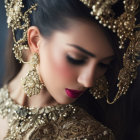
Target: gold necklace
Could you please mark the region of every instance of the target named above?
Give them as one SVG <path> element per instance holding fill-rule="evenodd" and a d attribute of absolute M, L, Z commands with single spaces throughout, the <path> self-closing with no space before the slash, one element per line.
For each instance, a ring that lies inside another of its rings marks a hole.
<path fill-rule="evenodd" d="M 52 121 L 58 121 L 64 119 L 73 114 L 75 114 L 76 110 L 76 107 L 70 104 L 69 105 L 65 105 L 49 106 L 42 108 L 31 108 L 23 106 L 21 106 L 17 104 L 10 98 L 7 86 L 6 84 L 4 87 L 0 89 L 0 114 L 3 118 L 7 118 L 9 126 L 8 135 L 7 133 L 8 140 L 13 140 L 17 139 L 19 140 L 23 138 L 23 135 L 25 135 L 27 131 L 28 131 L 34 127 L 37 128 L 44 125 L 49 122 Z"/>

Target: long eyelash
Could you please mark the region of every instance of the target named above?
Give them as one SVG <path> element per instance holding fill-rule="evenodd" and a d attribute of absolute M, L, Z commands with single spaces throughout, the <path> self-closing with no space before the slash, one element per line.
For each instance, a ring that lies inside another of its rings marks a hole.
<path fill-rule="evenodd" d="M 68 55 L 67 56 L 68 63 L 69 62 L 72 64 L 77 65 L 81 65 L 85 63 L 85 60 L 81 60 L 83 59 L 79 60 L 75 59 Z"/>
<path fill-rule="evenodd" d="M 111 64 L 107 64 L 101 63 L 98 65 L 102 68 L 108 68 L 110 65 Z"/>

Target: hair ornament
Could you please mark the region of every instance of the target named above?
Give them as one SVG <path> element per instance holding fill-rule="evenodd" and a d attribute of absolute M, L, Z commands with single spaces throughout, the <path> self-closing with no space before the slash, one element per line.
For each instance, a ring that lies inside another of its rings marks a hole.
<path fill-rule="evenodd" d="M 110 105 L 111 104 L 115 103 L 120 96 L 125 94 L 135 78 L 136 78 L 137 74 L 137 68 L 140 64 L 140 58 L 139 60 L 140 52 L 140 34 L 139 27 L 140 29 L 140 24 L 137 24 L 136 14 L 139 12 L 138 9 L 140 5 L 140 0 L 123 0 L 122 3 L 124 7 L 124 11 L 118 16 L 116 16 L 115 12 L 112 7 L 113 6 L 119 2 L 121 1 L 117 0 L 80 0 L 80 1 L 91 9 L 91 15 L 95 17 L 96 20 L 105 27 L 107 27 L 118 36 L 119 40 L 119 46 L 117 46 L 121 49 L 125 49 L 126 50 L 123 57 L 123 66 L 120 71 L 118 77 L 118 81 L 117 88 L 118 86 L 118 91 L 113 100 L 114 101 L 109 101 L 109 97 L 107 92 L 106 95 L 107 101 Z M 22 50 L 27 49 L 29 48 L 27 44 L 27 31 L 30 25 L 30 21 L 29 16 L 32 12 L 34 10 L 36 10 L 37 4 L 32 5 L 27 11 L 24 11 L 24 7 L 23 2 L 22 0 L 5 0 L 5 6 L 7 14 L 7 19 L 8 27 L 11 27 L 13 33 L 14 45 L 13 52 L 14 50 L 15 56 L 20 62 L 21 62 L 25 63 L 22 57 Z M 15 36 L 15 31 L 19 30 L 23 31 L 23 35 L 21 39 L 17 40 Z M 99 98 L 102 97 L 101 92 L 102 90 L 103 92 L 103 86 L 100 91 L 100 95 Z M 98 91 L 95 86 L 96 91 L 97 92 L 92 95 L 96 96 Z M 128 45 L 126 45 L 126 42 L 128 42 Z M 102 86 L 97 86 L 97 87 L 101 87 Z M 94 91 L 93 87 L 92 92 Z"/>
<path fill-rule="evenodd" d="M 5 4 L 7 19 L 8 27 L 11 27 L 13 35 L 13 39 L 14 43 L 13 51 L 15 55 L 15 58 L 18 59 L 20 63 L 29 63 L 32 65 L 32 69 L 29 71 L 25 77 L 21 79 L 24 91 L 27 95 L 29 97 L 39 94 L 41 90 L 44 86 L 45 87 L 43 83 L 40 79 L 40 75 L 39 75 L 37 70 L 37 66 L 39 63 L 39 58 L 38 54 L 34 54 L 30 62 L 25 62 L 23 59 L 23 55 L 22 57 L 23 50 L 25 50 L 29 49 L 28 43 L 27 40 L 27 31 L 30 26 L 30 20 L 29 15 L 33 12 L 31 11 L 36 10 L 37 4 L 32 5 L 30 8 L 25 11 L 24 9 L 23 0 L 5 0 Z M 22 32 L 22 36 L 19 40 L 17 39 L 16 38 L 16 31 L 20 31 Z"/>
<path fill-rule="evenodd" d="M 37 4 L 34 5 L 30 7 L 27 11 L 23 12 L 24 5 L 23 4 L 22 0 L 5 0 L 5 4 L 7 19 L 8 28 L 11 27 L 13 35 L 14 44 L 14 48 L 13 49 L 16 59 L 17 59 L 21 62 L 25 63 L 22 57 L 22 50 L 23 50 L 29 49 L 27 41 L 27 31 L 30 25 L 29 13 L 30 15 L 34 9 L 35 10 L 36 10 Z M 19 30 L 23 32 L 23 33 L 22 37 L 18 40 L 16 38 L 15 33 L 18 29 Z"/>
<path fill-rule="evenodd" d="M 107 95 L 106 93 L 107 101 L 110 105 L 111 104 L 115 103 L 118 98 L 122 95 L 126 93 L 130 85 L 136 77 L 137 75 L 137 68 L 140 64 L 139 55 L 140 57 L 140 31 L 136 31 L 136 29 L 140 28 L 140 24 L 136 24 L 136 14 L 138 13 L 138 9 L 140 4 L 140 0 L 123 0 L 124 10 L 124 11 L 120 16 L 116 17 L 115 12 L 114 10 L 113 12 L 112 6 L 118 2 L 120 0 L 79 0 L 83 3 L 90 8 L 91 8 L 91 13 L 95 18 L 101 24 L 105 27 L 107 27 L 113 31 L 115 33 L 116 33 L 119 38 L 119 42 L 120 46 L 117 46 L 121 49 L 126 49 L 126 52 L 124 53 L 123 60 L 123 67 L 120 71 L 118 77 L 118 81 L 117 88 L 118 86 L 118 91 L 113 101 L 109 101 L 108 93 Z M 130 41 L 129 42 L 128 46 L 124 45 L 126 41 Z M 96 92 L 97 94 L 97 89 Z"/>

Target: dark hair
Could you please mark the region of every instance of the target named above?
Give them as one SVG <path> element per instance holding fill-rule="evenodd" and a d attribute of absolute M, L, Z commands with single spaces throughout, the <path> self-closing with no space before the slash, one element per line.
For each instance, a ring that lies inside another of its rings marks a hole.
<path fill-rule="evenodd" d="M 49 36 L 54 32 L 52 31 L 60 30 L 64 30 L 68 28 L 69 23 L 68 19 L 84 19 L 92 21 L 92 18 L 89 13 L 90 11 L 89 9 L 78 0 L 59 0 L 59 3 L 58 0 L 50 0 L 52 1 L 44 0 L 38 0 L 38 5 L 37 12 L 36 10 L 33 14 L 33 18 L 32 18 L 33 23 L 32 24 L 38 27 L 40 31 L 41 34 L 45 36 Z"/>
<path fill-rule="evenodd" d="M 112 62 L 111 67 L 106 74 L 108 79 L 111 86 L 110 90 L 112 93 L 116 93 L 116 89 L 115 89 L 114 85 L 116 85 L 117 81 L 111 79 L 117 79 L 118 72 L 121 66 L 121 54 L 118 48 L 118 39 L 116 35 L 110 30 L 106 28 L 99 24 L 97 20 L 95 20 L 93 16 L 90 15 L 90 9 L 83 4 L 80 0 L 24 0 L 23 2 L 25 6 L 26 7 L 22 10 L 25 11 L 31 7 L 34 3 L 38 3 L 37 10 L 33 12 L 30 16 L 31 22 L 31 26 L 37 26 L 39 30 L 42 35 L 47 37 L 51 36 L 51 34 L 57 30 L 64 30 L 68 28 L 69 26 L 69 19 L 76 20 L 82 19 L 83 21 L 86 20 L 90 22 L 96 23 L 102 30 L 111 44 L 113 49 L 115 53 L 116 59 Z M 98 102 L 96 101 L 87 93 L 87 94 L 82 96 L 77 102 L 91 114 L 97 119 L 103 122 L 105 122 L 104 118 L 102 118 L 102 115 L 104 111 Z M 12 52 L 13 43 L 11 39 L 10 42 L 8 46 L 9 51 L 8 52 L 7 50 L 8 54 L 6 58 L 8 60 L 6 63 L 8 67 L 7 68 L 5 79 L 5 83 L 7 83 L 11 81 L 17 74 L 20 70 L 22 66 L 15 58 Z M 19 30 L 16 34 L 16 38 L 20 38 L 22 34 Z M 10 71 L 12 67 L 13 71 Z M 12 36 L 9 37 L 12 38 Z M 108 125 L 107 122 L 106 125 Z"/>
<path fill-rule="evenodd" d="M 93 16 L 90 15 L 90 13 L 91 9 L 90 9 L 86 6 L 79 0 L 34 0 L 36 1 L 29 0 L 25 0 L 27 1 L 23 1 L 25 9 L 24 7 L 23 12 L 30 8 L 30 7 L 36 3 L 37 3 L 37 10 L 33 11 L 33 12 L 30 16 L 30 21 L 31 26 L 37 26 L 41 34 L 46 37 L 51 35 L 54 31 L 59 30 L 66 30 L 69 26 L 69 19 L 76 20 L 82 19 L 83 21 L 86 20 L 90 22 L 96 23 L 102 30 L 105 34 L 107 38 L 113 47 L 115 54 L 116 54 L 116 63 L 118 63 L 116 66 L 119 66 L 117 69 L 120 67 L 120 61 L 117 60 L 121 58 L 118 52 L 118 40 L 116 36 L 113 32 L 99 24 L 97 20 L 95 20 Z M 12 67 L 17 67 L 19 68 L 13 71 L 14 72 L 8 71 L 7 73 L 11 75 L 7 79 L 7 75 L 6 73 L 5 81 L 6 83 L 10 81 L 18 72 L 22 66 L 20 63 L 20 67 L 18 61 L 16 61 L 13 55 L 8 56 L 13 58 L 11 59 L 8 58 L 8 60 L 14 60 L 11 64 L 7 63 L 6 64 L 11 67 L 10 65 L 12 65 Z M 16 34 L 16 38 L 18 39 L 22 37 L 22 33 L 21 31 L 17 31 Z M 10 45 L 8 46 L 11 53 L 13 43 L 10 42 Z M 117 73 L 113 73 L 112 71 L 112 75 L 116 75 L 115 78 L 117 75 Z M 111 63 L 114 64 L 114 63 L 115 62 Z"/>

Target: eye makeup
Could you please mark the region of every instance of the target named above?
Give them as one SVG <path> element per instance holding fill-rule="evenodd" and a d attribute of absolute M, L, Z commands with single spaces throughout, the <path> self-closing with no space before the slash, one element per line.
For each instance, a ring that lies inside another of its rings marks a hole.
<path fill-rule="evenodd" d="M 68 55 L 66 57 L 68 62 L 74 65 L 84 65 L 86 62 L 86 58 L 80 59 L 73 58 L 72 56 Z M 109 64 L 102 63 L 100 63 L 98 64 L 100 68 L 106 69 L 110 66 L 110 62 Z"/>
<path fill-rule="evenodd" d="M 68 62 L 71 64 L 78 65 L 82 65 L 86 63 L 86 59 L 85 58 L 83 59 L 78 59 L 74 58 L 69 55 L 66 56 Z"/>

